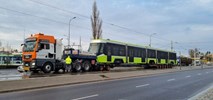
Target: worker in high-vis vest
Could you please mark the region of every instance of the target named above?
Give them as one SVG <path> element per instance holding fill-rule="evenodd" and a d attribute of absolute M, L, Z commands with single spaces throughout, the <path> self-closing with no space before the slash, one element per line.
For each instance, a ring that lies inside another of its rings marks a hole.
<path fill-rule="evenodd" d="M 70 57 L 71 56 L 67 56 L 67 58 L 65 60 L 66 65 L 65 72 L 69 72 L 71 70 L 71 66 L 72 60 Z"/>

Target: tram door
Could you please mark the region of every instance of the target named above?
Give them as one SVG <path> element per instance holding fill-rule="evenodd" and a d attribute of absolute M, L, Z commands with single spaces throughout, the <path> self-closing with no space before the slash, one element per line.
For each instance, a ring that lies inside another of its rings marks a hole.
<path fill-rule="evenodd" d="M 112 49 L 110 45 L 107 45 L 107 61 L 111 61 Z"/>
<path fill-rule="evenodd" d="M 134 62 L 134 52 L 132 48 L 129 48 L 129 62 Z"/>

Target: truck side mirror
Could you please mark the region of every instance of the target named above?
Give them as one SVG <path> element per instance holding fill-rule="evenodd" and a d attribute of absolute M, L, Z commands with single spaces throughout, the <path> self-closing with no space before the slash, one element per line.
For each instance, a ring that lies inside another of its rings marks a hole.
<path fill-rule="evenodd" d="M 21 44 L 21 46 L 25 45 L 24 46 L 27 44 Z"/>

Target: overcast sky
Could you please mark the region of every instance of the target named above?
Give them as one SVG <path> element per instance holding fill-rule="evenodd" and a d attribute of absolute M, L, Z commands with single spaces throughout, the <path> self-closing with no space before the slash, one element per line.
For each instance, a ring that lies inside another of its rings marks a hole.
<path fill-rule="evenodd" d="M 177 52 L 181 51 L 184 55 L 188 54 L 188 49 L 197 48 L 204 52 L 209 51 L 213 52 L 213 0 L 96 0 L 100 15 L 103 21 L 103 38 L 136 44 L 145 45 L 149 45 L 149 35 L 155 33 L 152 38 L 152 47 L 170 50 L 172 40 L 174 43 L 174 48 Z M 41 32 L 46 34 L 53 35 L 57 38 L 62 38 L 65 45 L 67 44 L 68 24 L 71 17 L 78 17 L 71 21 L 71 42 L 77 44 L 78 44 L 80 36 L 82 37 L 83 49 L 87 51 L 92 35 L 90 18 L 92 10 L 93 0 L 0 0 L 0 40 L 3 44 L 3 46 L 7 44 L 7 42 L 14 48 L 21 48 L 20 45 L 23 41 L 24 33 L 26 38 L 31 34 Z"/>

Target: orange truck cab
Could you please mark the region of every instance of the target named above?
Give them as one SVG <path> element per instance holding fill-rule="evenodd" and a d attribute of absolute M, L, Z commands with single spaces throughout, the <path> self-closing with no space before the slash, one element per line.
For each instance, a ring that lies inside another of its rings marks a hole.
<path fill-rule="evenodd" d="M 25 43 L 23 45 L 23 54 L 22 58 L 23 62 L 23 67 L 25 71 L 29 71 L 28 70 L 35 72 L 41 70 L 45 73 L 49 73 L 50 72 L 58 69 L 61 67 L 63 67 L 63 63 L 60 61 L 64 61 L 61 58 L 63 54 L 62 47 L 63 49 L 62 40 L 55 39 L 54 36 L 46 35 L 45 35 L 41 33 L 36 33 L 38 34 L 31 35 L 29 38 L 25 39 Z M 61 66 L 60 63 L 57 62 L 61 62 Z M 57 66 L 55 65 L 58 64 Z"/>

